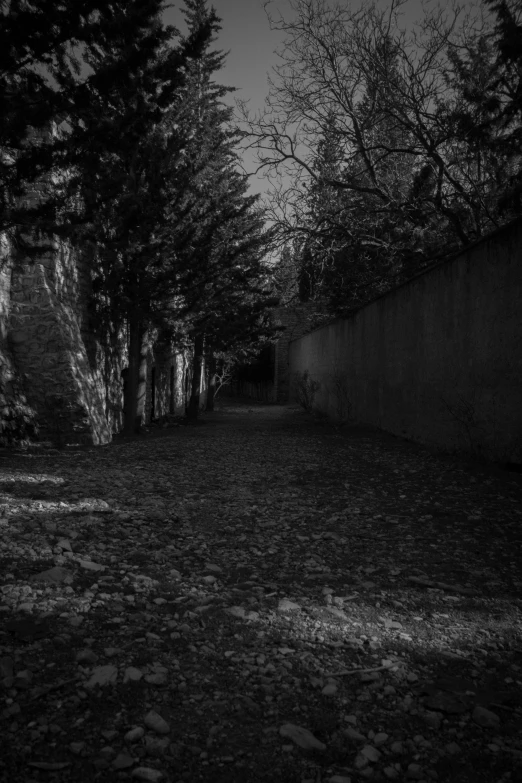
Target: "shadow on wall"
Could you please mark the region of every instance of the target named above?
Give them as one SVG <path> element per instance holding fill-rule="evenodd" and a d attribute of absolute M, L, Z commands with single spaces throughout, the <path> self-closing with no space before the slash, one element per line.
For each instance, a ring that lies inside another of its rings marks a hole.
<path fill-rule="evenodd" d="M 289 365 L 294 401 L 315 383 L 312 407 L 334 418 L 370 424 L 400 436 L 453 451 L 459 451 L 503 463 L 522 464 L 522 456 L 522 320 L 522 221 L 515 222 L 362 308 L 351 317 L 335 321 L 289 343 Z"/>

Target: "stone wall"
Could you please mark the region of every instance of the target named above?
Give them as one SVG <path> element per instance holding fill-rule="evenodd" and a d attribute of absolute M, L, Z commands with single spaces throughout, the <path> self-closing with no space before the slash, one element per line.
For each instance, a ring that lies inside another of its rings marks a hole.
<path fill-rule="evenodd" d="M 35 408 L 42 426 L 42 436 L 51 438 L 62 445 L 70 443 L 99 444 L 107 443 L 111 438 L 104 402 L 102 378 L 98 368 L 91 365 L 84 338 L 86 330 L 86 303 L 79 277 L 81 270 L 68 247 L 58 246 L 43 256 L 42 263 L 21 264 L 13 267 L 11 282 L 11 306 L 8 321 L 8 339 L 16 367 L 23 376 L 28 399 Z"/>
<path fill-rule="evenodd" d="M 501 462 L 522 464 L 522 267 L 522 221 L 517 221 L 364 307 L 349 318 L 336 321 L 292 342 L 289 355 L 290 374 L 308 371 L 321 385 L 315 401 L 319 410 L 336 417 L 341 396 L 355 421 L 368 423 L 400 436 L 446 449 L 463 451 Z"/>

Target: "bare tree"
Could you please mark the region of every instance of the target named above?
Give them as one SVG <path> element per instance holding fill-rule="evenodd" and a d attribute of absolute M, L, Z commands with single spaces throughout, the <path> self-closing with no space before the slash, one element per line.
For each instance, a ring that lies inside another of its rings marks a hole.
<path fill-rule="evenodd" d="M 247 145 L 257 148 L 259 166 L 277 183 L 271 198 L 271 217 L 285 239 L 300 233 L 302 239 L 337 229 L 344 244 L 377 253 L 425 260 L 435 253 L 454 249 L 473 241 L 500 224 L 496 208 L 502 163 L 485 148 L 467 141 L 456 118 L 465 99 L 458 88 L 452 54 L 465 51 L 480 35 L 486 42 L 489 20 L 480 7 L 425 10 L 418 24 L 407 27 L 403 20 L 404 0 L 393 0 L 386 10 L 369 0 L 357 5 L 326 0 L 291 0 L 292 13 L 288 19 L 272 15 L 269 1 L 265 5 L 272 27 L 286 34 L 278 66 L 274 69 L 265 110 L 251 117 L 245 104 L 241 105 Z M 323 221 L 311 221 L 307 198 L 313 182 L 340 194 Z M 326 138 L 333 140 L 339 152 L 337 169 L 326 172 L 316 165 L 320 147 Z M 482 66 L 484 80 L 493 66 L 493 53 L 487 46 Z"/>

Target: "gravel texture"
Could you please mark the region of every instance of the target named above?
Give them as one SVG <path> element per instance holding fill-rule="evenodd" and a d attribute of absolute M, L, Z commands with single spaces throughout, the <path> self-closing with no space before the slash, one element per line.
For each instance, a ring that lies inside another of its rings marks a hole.
<path fill-rule="evenodd" d="M 332 425 L 288 407 L 237 403 L 205 416 L 195 425 L 153 429 L 143 436 L 97 448 L 0 453 L 0 779 L 15 783 L 124 780 L 225 783 L 342 783 L 389 780 L 452 783 L 522 781 L 522 480 L 520 475 L 444 456 L 367 428 Z"/>

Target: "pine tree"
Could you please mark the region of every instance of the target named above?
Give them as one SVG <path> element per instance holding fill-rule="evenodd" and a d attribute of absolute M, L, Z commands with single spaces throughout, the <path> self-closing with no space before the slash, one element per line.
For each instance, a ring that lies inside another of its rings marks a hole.
<path fill-rule="evenodd" d="M 211 32 L 211 23 L 207 20 L 178 45 L 172 46 L 173 30 L 162 25 L 159 15 L 160 3 L 149 3 L 150 16 L 139 26 L 133 25 L 134 35 L 130 38 L 126 24 L 118 25 L 104 48 L 89 53 L 88 62 L 100 78 L 87 83 L 84 108 L 73 128 L 77 150 L 73 162 L 82 196 L 83 212 L 76 235 L 95 244 L 97 263 L 94 282 L 97 306 L 98 331 L 117 333 L 124 327 L 127 333 L 128 371 L 124 393 L 125 433 L 130 434 L 139 429 L 144 410 L 146 378 L 146 355 L 153 330 L 162 324 L 164 304 L 177 293 L 176 281 L 169 264 L 168 251 L 160 239 L 165 226 L 172 217 L 169 213 L 172 184 L 179 189 L 177 179 L 183 154 L 189 145 L 193 128 L 183 123 L 185 107 L 191 89 L 186 80 L 190 62 L 200 55 Z M 112 89 L 108 91 L 106 85 L 108 78 Z"/>
<path fill-rule="evenodd" d="M 193 419 L 198 415 L 203 355 L 214 350 L 220 323 L 234 319 L 247 298 L 254 296 L 255 284 L 265 272 L 262 261 L 269 238 L 263 231 L 263 218 L 255 207 L 256 197 L 247 196 L 248 180 L 239 170 L 236 147 L 239 137 L 232 123 L 233 111 L 222 99 L 233 89 L 216 83 L 213 79 L 224 63 L 224 53 L 211 49 L 215 38 L 209 37 L 201 53 L 189 63 L 187 78 L 187 97 L 183 112 L 176 120 L 191 128 L 191 138 L 175 177 L 171 178 L 170 202 L 167 221 L 161 236 L 162 246 L 167 249 L 168 273 L 177 286 L 176 293 L 165 304 L 165 311 L 172 321 L 184 317 L 193 342 L 194 364 L 188 413 Z M 190 38 L 200 25 L 209 24 L 214 36 L 220 30 L 219 21 L 205 0 L 187 0 L 184 11 Z"/>

